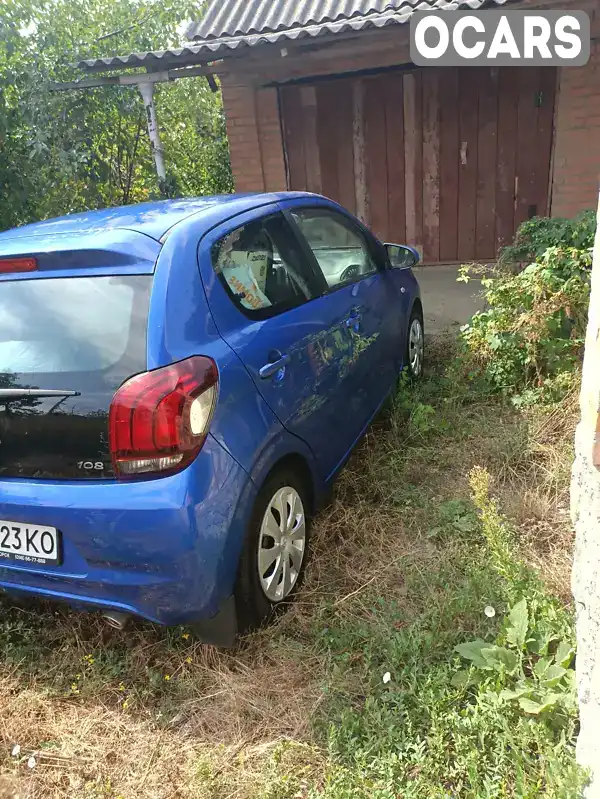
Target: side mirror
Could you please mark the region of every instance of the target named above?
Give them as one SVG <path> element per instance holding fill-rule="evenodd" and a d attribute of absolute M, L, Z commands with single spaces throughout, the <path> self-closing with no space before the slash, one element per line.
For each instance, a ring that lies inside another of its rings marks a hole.
<path fill-rule="evenodd" d="M 420 257 L 417 250 L 407 245 L 403 245 L 387 243 L 384 245 L 392 268 L 397 269 L 404 269 L 413 267 L 419 263 Z"/>

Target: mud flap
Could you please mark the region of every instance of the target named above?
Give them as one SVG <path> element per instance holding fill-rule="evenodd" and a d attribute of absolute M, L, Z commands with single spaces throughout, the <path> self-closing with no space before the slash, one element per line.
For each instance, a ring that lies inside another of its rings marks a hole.
<path fill-rule="evenodd" d="M 222 648 L 233 648 L 237 640 L 238 630 L 238 624 L 236 606 L 234 597 L 230 596 L 221 606 L 220 610 L 214 617 L 207 619 L 203 619 L 189 626 L 202 643 L 210 644 Z"/>

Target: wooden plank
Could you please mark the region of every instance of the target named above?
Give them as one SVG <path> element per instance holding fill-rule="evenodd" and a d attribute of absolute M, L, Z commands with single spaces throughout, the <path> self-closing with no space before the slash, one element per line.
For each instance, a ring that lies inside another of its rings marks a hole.
<path fill-rule="evenodd" d="M 306 169 L 307 191 L 321 193 L 322 189 L 321 172 L 317 131 L 317 102 L 315 86 L 302 86 L 300 92 L 302 107 L 304 138 L 304 148 Z"/>
<path fill-rule="evenodd" d="M 406 241 L 405 165 L 404 134 L 403 83 L 401 75 L 392 73 L 385 76 L 384 81 L 388 174 L 388 220 L 387 241 L 402 243 Z"/>
<path fill-rule="evenodd" d="M 364 223 L 368 225 L 370 213 L 369 208 L 369 200 L 367 188 L 366 164 L 365 129 L 365 84 L 363 79 L 358 79 L 354 82 L 352 95 L 353 103 L 353 149 L 355 184 L 356 210 L 356 216 Z"/>
<path fill-rule="evenodd" d="M 289 186 L 291 190 L 307 191 L 307 179 L 304 146 L 304 136 L 300 87 L 296 86 L 282 87 L 280 93 L 282 112 L 285 148 L 289 178 Z"/>
<path fill-rule="evenodd" d="M 515 229 L 524 221 L 537 213 L 537 201 L 535 195 L 535 167 L 537 146 L 536 135 L 537 114 L 536 99 L 539 67 L 530 67 L 519 71 L 518 75 L 519 79 L 518 126 L 516 180 Z"/>
<path fill-rule="evenodd" d="M 440 110 L 439 93 L 439 69 L 431 68 L 423 71 L 422 76 L 423 106 L 423 238 L 424 262 L 435 263 L 439 261 L 440 247 Z"/>
<path fill-rule="evenodd" d="M 339 75 L 377 68 L 391 67 L 410 63 L 409 26 L 390 27 L 369 31 L 357 38 L 356 33 L 338 34 L 334 37 L 308 37 L 286 43 L 287 57 L 282 58 L 279 47 L 271 48 L 248 48 L 242 53 L 238 52 L 217 67 L 219 73 L 242 75 L 246 80 L 262 82 L 269 81 L 282 83 L 295 78 L 309 78 L 316 75 Z M 245 8 L 249 3 L 238 1 L 239 8 Z M 271 4 L 266 0 L 262 0 L 266 8 Z M 321 4 L 317 0 L 313 0 L 315 8 Z"/>
<path fill-rule="evenodd" d="M 368 156 L 366 162 L 366 181 L 370 213 L 370 226 L 377 237 L 382 238 L 387 237 L 388 225 L 388 181 L 386 128 L 385 109 L 386 101 L 383 83 L 380 76 L 366 78 L 364 82 L 365 90 L 364 117 L 365 121 L 365 142 L 366 152 Z"/>
<path fill-rule="evenodd" d="M 335 86 L 337 126 L 337 158 L 339 202 L 352 213 L 356 213 L 356 202 L 353 141 L 353 88 L 352 81 L 348 80 L 337 81 Z"/>
<path fill-rule="evenodd" d="M 320 160 L 321 190 L 324 195 L 336 201 L 339 199 L 339 188 L 337 154 L 337 124 L 335 104 L 335 96 L 336 90 L 335 81 L 318 84 L 316 89 L 317 103 L 317 132 L 318 148 Z"/>
<path fill-rule="evenodd" d="M 404 123 L 405 157 L 405 173 L 406 233 L 406 242 L 422 251 L 423 241 L 422 216 L 422 113 L 421 90 L 421 72 L 406 73 L 403 77 Z"/>
<path fill-rule="evenodd" d="M 476 228 L 476 238 L 475 257 L 480 260 L 493 260 L 496 254 L 495 235 L 497 167 L 498 89 L 498 68 L 483 67 L 479 71 L 479 100 L 478 145 Z"/>
<path fill-rule="evenodd" d="M 499 72 L 497 172 L 496 209 L 496 247 L 497 251 L 511 242 L 514 236 L 515 196 L 515 186 L 518 128 L 519 76 L 520 67 L 500 67 Z"/>
<path fill-rule="evenodd" d="M 459 179 L 458 238 L 458 259 L 463 262 L 475 260 L 476 204 L 477 186 L 478 140 L 478 97 L 477 68 L 466 67 L 459 70 L 459 135 L 460 149 Z"/>
<path fill-rule="evenodd" d="M 460 152 L 458 106 L 459 88 L 459 74 L 457 68 L 448 68 L 441 71 L 440 82 L 440 255 L 440 261 L 452 262 L 457 260 L 458 236 L 458 189 Z"/>
<path fill-rule="evenodd" d="M 538 115 L 536 128 L 537 136 L 537 156 L 535 164 L 535 203 L 537 207 L 537 215 L 542 216 L 549 214 L 549 201 L 550 167 L 551 162 L 556 88 L 557 82 L 556 67 L 541 67 L 539 81 L 539 98 Z"/>

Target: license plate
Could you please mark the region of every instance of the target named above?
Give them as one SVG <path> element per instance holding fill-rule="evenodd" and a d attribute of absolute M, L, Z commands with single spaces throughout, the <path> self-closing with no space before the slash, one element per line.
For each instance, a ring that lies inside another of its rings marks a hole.
<path fill-rule="evenodd" d="M 37 564 L 60 564 L 60 537 L 56 528 L 31 524 L 0 520 L 0 563 L 6 560 Z"/>

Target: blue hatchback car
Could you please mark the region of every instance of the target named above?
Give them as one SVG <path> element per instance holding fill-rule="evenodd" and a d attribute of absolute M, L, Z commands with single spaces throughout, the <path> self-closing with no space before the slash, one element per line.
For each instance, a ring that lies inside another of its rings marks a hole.
<path fill-rule="evenodd" d="M 190 624 L 205 641 L 228 646 L 238 632 L 259 625 L 293 594 L 305 567 L 311 517 L 327 495 L 333 480 L 405 368 L 416 378 L 423 369 L 423 314 L 418 285 L 411 268 L 419 257 L 410 247 L 380 243 L 354 216 L 325 198 L 302 192 L 214 197 L 154 203 L 72 215 L 0 234 L 0 587 L 10 594 L 31 594 L 101 611 L 115 627 L 134 615 L 165 625 Z"/>

